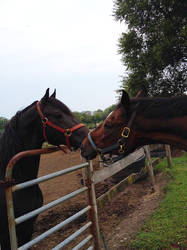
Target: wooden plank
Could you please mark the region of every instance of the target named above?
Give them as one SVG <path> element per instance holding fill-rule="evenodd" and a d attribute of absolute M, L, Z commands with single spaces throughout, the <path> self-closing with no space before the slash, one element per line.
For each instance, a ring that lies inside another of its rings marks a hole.
<path fill-rule="evenodd" d="M 153 167 L 160 163 L 162 160 L 161 158 L 156 158 L 152 163 L 152 165 Z"/>
<path fill-rule="evenodd" d="M 99 197 L 97 199 L 97 204 L 100 208 L 101 207 L 107 202 L 111 202 L 112 199 L 118 194 L 123 191 L 127 186 L 132 184 L 147 173 L 147 171 L 146 167 L 139 172 L 141 173 L 132 174 L 117 184 L 105 193 Z"/>
<path fill-rule="evenodd" d="M 140 158 L 140 157 L 144 155 L 144 152 L 143 148 L 140 149 L 132 153 L 123 159 L 118 162 L 112 164 L 108 167 L 102 169 L 94 172 L 94 183 L 96 184 L 110 177 L 116 173 L 120 171 L 132 163 L 133 163 Z"/>
<path fill-rule="evenodd" d="M 146 176 L 147 174 L 147 167 L 144 167 L 139 173 L 133 174 L 132 174 L 117 184 L 105 193 L 99 197 L 97 199 L 97 203 L 98 207 L 102 207 L 105 203 L 110 202 L 111 202 L 113 198 L 121 192 L 125 190 L 125 189 L 128 185 L 132 184 L 142 177 Z M 158 158 L 154 160 L 152 164 L 154 166 L 158 164 L 161 160 L 162 159 Z"/>

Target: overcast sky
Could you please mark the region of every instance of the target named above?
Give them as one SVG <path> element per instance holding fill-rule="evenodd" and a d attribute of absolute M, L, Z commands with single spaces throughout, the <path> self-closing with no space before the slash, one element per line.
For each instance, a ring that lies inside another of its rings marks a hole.
<path fill-rule="evenodd" d="M 38 100 L 44 95 L 46 88 L 50 87 L 51 94 L 56 87 L 57 93 L 57 98 L 69 106 L 72 111 L 80 111 L 104 109 L 116 102 L 116 95 L 115 90 L 119 88 L 121 79 L 120 76 L 124 73 L 124 69 L 120 60 L 121 56 L 117 54 L 118 49 L 117 45 L 119 37 L 122 31 L 125 31 L 125 25 L 116 22 L 112 16 L 113 0 L 67 0 L 0 0 L 0 116 L 10 118 L 19 110 Z"/>

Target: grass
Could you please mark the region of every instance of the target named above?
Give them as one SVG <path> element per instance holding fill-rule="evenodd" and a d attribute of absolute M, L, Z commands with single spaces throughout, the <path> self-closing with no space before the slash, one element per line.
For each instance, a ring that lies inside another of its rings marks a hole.
<path fill-rule="evenodd" d="M 151 217 L 145 224 L 141 230 L 137 235 L 135 240 L 131 241 L 131 249 L 152 250 L 158 250 L 183 249 L 187 249 L 187 152 L 181 158 L 172 158 L 172 168 L 170 169 L 167 168 L 167 161 L 164 159 L 161 163 L 156 166 L 157 170 L 164 172 L 172 178 L 171 182 L 168 185 L 165 189 L 166 195 L 159 208 Z"/>

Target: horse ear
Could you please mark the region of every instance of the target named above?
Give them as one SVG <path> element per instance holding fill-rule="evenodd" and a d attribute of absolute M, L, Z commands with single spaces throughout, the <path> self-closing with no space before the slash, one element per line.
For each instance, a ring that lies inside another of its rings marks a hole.
<path fill-rule="evenodd" d="M 49 87 L 46 91 L 45 95 L 42 97 L 42 101 L 47 101 L 49 98 Z"/>
<path fill-rule="evenodd" d="M 53 93 L 50 97 L 56 98 L 56 88 Z"/>
<path fill-rule="evenodd" d="M 122 90 L 121 104 L 122 104 L 127 111 L 129 111 L 130 107 L 130 99 L 128 93 L 124 90 Z"/>

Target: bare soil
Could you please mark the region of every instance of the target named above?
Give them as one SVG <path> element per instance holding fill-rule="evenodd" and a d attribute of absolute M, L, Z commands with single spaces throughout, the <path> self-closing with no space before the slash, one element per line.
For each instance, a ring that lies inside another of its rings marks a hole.
<path fill-rule="evenodd" d="M 98 209 L 99 220 L 99 224 L 103 238 L 102 243 L 105 242 L 109 250 L 119 250 L 130 249 L 128 245 L 130 239 L 132 239 L 144 222 L 158 207 L 163 194 L 162 190 L 168 181 L 161 173 L 156 176 L 156 190 L 154 193 L 148 179 L 141 180 L 134 184 L 129 186 L 122 192 L 111 202 Z M 77 212 L 87 206 L 87 199 L 86 194 L 82 194 L 55 207 L 39 215 L 35 225 L 33 238 L 54 226 Z M 45 204 L 50 202 L 76 190 L 81 187 L 82 170 L 81 170 L 56 178 L 44 183 L 40 184 L 43 194 Z M 82 161 L 79 152 L 72 152 L 66 155 L 61 152 L 56 152 L 51 154 L 42 156 L 41 158 L 39 176 L 41 176 L 73 166 L 82 163 Z M 82 226 L 88 221 L 87 215 L 81 217 L 64 229 L 58 231 L 48 238 L 45 239 L 31 249 L 49 250 L 54 247 Z M 111 179 L 107 180 L 107 181 L 100 183 L 96 186 L 96 195 L 97 197 L 108 190 L 113 184 Z M 81 238 L 78 240 L 64 249 L 72 249 L 73 246 L 79 242 Z"/>

